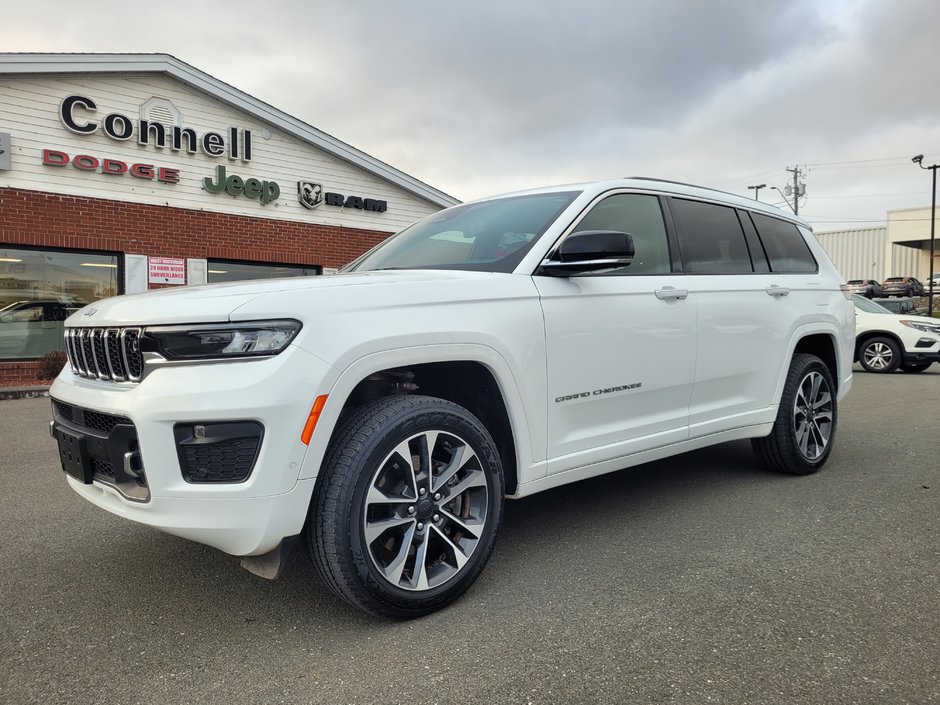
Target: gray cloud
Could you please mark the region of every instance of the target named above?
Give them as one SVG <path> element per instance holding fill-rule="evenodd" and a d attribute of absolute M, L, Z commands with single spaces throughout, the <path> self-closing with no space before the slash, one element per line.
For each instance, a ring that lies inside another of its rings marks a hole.
<path fill-rule="evenodd" d="M 172 54 L 462 199 L 521 187 L 626 174 L 643 174 L 694 181 L 742 192 L 756 179 L 783 187 L 788 164 L 809 163 L 807 212 L 822 222 L 883 217 L 885 210 L 929 203 L 929 180 L 909 163 L 907 155 L 920 152 L 940 158 L 940 94 L 932 90 L 940 78 L 940 54 L 933 33 L 940 24 L 940 5 L 933 0 L 833 0 L 778 3 L 589 0 L 578 5 L 554 0 L 461 3 L 427 0 L 393 3 L 377 0 L 345 4 L 289 1 L 262 4 L 236 0 L 222 6 L 165 2 L 158 14 L 130 22 L 113 12 L 114 4 L 91 0 L 79 8 L 68 2 L 44 2 L 17 7 L 0 33 L 0 42 L 11 51 L 162 51 Z M 893 161 L 850 168 L 829 163 L 884 157 Z M 55 45 L 44 39 L 49 15 L 58 17 Z"/>

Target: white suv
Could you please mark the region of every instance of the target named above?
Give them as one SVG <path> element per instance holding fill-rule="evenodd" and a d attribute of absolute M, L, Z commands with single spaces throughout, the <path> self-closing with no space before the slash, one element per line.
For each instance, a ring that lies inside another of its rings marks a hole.
<path fill-rule="evenodd" d="M 889 373 L 899 369 L 904 372 L 915 373 L 923 372 L 935 362 L 940 362 L 940 319 L 904 314 L 899 315 L 879 304 L 857 295 L 853 295 L 856 309 L 856 359 L 866 371 L 876 373 Z"/>
<path fill-rule="evenodd" d="M 53 385 L 53 430 L 69 485 L 89 501 L 126 518 L 242 556 L 245 568 L 274 578 L 295 540 L 302 537 L 323 580 L 337 595 L 374 614 L 410 618 L 440 608 L 465 592 L 483 568 L 493 548 L 505 496 L 517 498 L 582 479 L 729 440 L 750 438 L 763 462 L 778 471 L 801 475 L 819 470 L 833 449 L 838 402 L 851 387 L 854 334 L 853 306 L 840 289 L 840 276 L 803 222 L 761 203 L 703 188 L 651 179 L 626 179 L 541 189 L 459 205 L 427 217 L 365 254 L 338 276 L 250 282 L 168 290 L 95 302 L 67 320 L 68 365 Z"/>

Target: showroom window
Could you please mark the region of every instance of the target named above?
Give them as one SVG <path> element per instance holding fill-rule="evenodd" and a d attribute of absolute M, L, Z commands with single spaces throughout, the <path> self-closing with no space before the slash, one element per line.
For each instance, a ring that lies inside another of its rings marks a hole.
<path fill-rule="evenodd" d="M 267 264 L 209 259 L 207 263 L 207 283 L 216 283 L 236 281 L 285 277 L 315 276 L 322 273 L 322 268 L 315 265 L 311 266 L 279 264 Z"/>
<path fill-rule="evenodd" d="M 119 294 L 119 259 L 117 255 L 100 253 L 12 248 L 0 246 L 0 360 L 23 359 L 36 359 L 51 351 L 64 351 L 63 330 L 65 319 L 80 308 L 94 301 Z"/>

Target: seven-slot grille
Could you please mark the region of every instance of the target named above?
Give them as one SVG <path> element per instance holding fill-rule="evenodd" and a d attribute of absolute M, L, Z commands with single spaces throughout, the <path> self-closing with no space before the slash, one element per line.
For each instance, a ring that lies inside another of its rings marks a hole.
<path fill-rule="evenodd" d="M 140 380 L 143 372 L 143 362 L 140 350 L 141 328 L 65 328 L 66 349 L 72 372 L 83 377 L 120 382 L 136 382 Z"/>

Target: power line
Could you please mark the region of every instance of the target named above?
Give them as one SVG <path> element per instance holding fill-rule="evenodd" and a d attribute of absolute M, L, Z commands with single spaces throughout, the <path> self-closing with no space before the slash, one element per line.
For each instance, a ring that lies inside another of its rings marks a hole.
<path fill-rule="evenodd" d="M 802 217 L 806 220 L 811 220 L 815 222 L 887 222 L 887 218 L 873 219 L 856 219 L 852 217 L 824 216 L 813 216 L 804 214 Z M 930 222 L 931 218 L 891 218 L 892 222 Z"/>
<path fill-rule="evenodd" d="M 816 167 L 821 166 L 846 165 L 883 162 L 901 161 L 905 163 L 909 161 L 909 157 L 888 157 L 890 158 L 874 159 L 869 159 L 846 161 L 820 162 L 818 163 L 805 163 L 805 166 L 812 166 Z"/>
<path fill-rule="evenodd" d="M 822 196 L 814 195 L 813 198 L 817 200 L 834 199 L 844 199 L 863 198 L 906 195 L 922 195 L 923 191 L 917 191 L 915 192 L 903 192 L 881 193 L 868 194 L 848 195 Z"/>

